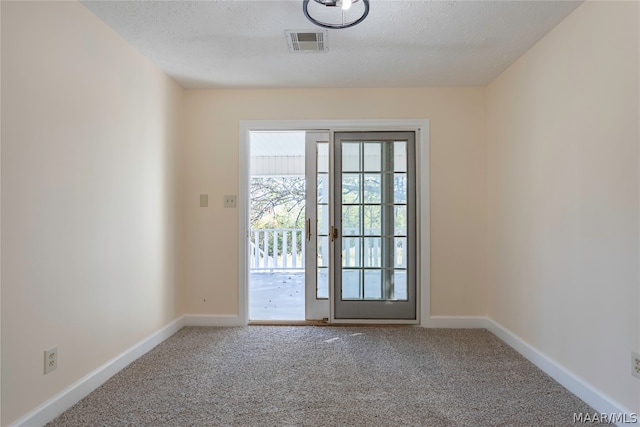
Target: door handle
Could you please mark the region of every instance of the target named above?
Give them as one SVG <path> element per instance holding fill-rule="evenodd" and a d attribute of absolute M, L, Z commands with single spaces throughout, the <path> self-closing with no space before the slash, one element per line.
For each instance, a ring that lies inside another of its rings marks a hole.
<path fill-rule="evenodd" d="M 311 241 L 311 219 L 307 219 L 306 228 L 306 236 L 308 241 Z"/>
<path fill-rule="evenodd" d="M 338 234 L 338 229 L 333 226 L 331 226 L 330 235 L 331 242 L 333 242 L 336 238 L 337 240 Z"/>

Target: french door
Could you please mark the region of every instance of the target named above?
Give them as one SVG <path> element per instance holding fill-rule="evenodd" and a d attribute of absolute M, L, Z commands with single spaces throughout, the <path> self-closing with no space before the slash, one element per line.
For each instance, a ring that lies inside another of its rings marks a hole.
<path fill-rule="evenodd" d="M 329 240 L 330 220 L 329 216 L 330 196 L 330 162 L 329 131 L 313 132 L 309 130 L 306 134 L 306 210 L 307 218 L 305 226 L 306 245 L 305 272 L 305 319 L 310 320 L 323 320 L 330 318 L 330 249 Z"/>
<path fill-rule="evenodd" d="M 410 321 L 416 319 L 416 259 L 415 132 L 335 132 L 330 142 L 329 132 L 307 132 L 307 254 L 317 254 L 307 257 L 306 318 L 315 320 L 329 317 L 330 310 L 335 321 L 372 320 L 389 320 Z"/>

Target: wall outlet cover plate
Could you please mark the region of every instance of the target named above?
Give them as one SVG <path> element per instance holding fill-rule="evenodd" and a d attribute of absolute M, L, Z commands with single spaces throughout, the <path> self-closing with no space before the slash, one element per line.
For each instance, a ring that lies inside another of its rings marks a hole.
<path fill-rule="evenodd" d="M 55 347 L 44 351 L 44 375 L 49 373 L 57 368 L 57 347 Z"/>

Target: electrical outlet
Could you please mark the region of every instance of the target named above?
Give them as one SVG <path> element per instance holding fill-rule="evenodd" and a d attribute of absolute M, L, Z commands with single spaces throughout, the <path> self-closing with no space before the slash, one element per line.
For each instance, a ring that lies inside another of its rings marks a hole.
<path fill-rule="evenodd" d="M 224 207 L 227 208 L 235 208 L 236 206 L 236 196 L 234 195 L 225 195 L 224 198 Z"/>
<path fill-rule="evenodd" d="M 632 352 L 632 375 L 638 378 L 640 378 L 640 353 L 634 352 Z"/>
<path fill-rule="evenodd" d="M 44 351 L 44 375 L 49 373 L 57 368 L 57 347 L 55 347 Z"/>

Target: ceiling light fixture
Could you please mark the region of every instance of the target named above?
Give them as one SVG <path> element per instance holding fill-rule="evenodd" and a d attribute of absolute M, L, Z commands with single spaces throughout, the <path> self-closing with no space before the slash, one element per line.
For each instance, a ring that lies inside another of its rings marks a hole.
<path fill-rule="evenodd" d="M 369 12 L 369 0 L 303 0 L 303 11 L 306 17 L 314 24 L 324 28 L 333 29 L 339 29 L 348 28 L 356 25 L 363 21 L 367 16 Z"/>

